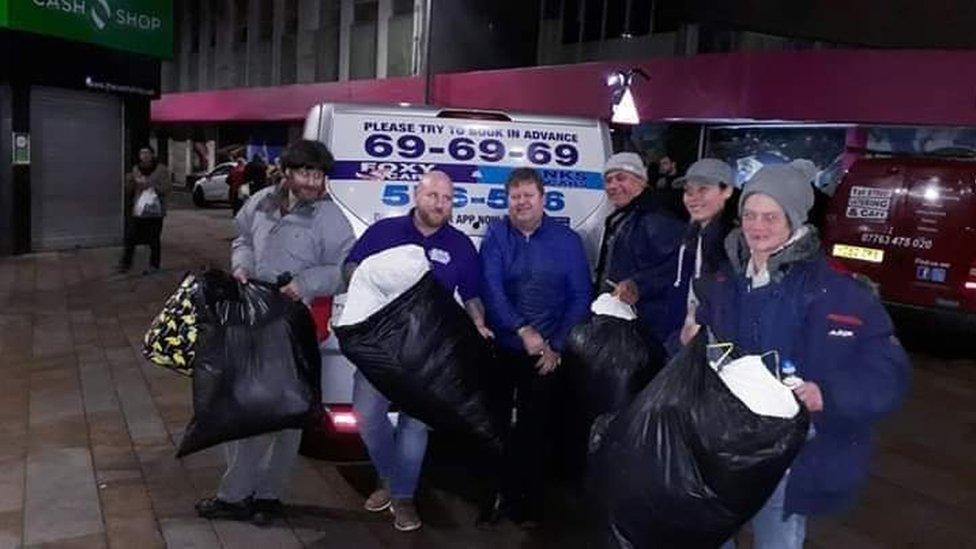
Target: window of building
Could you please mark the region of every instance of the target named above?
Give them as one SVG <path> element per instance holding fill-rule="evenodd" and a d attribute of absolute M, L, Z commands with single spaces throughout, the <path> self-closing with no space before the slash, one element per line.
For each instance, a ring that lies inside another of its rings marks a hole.
<path fill-rule="evenodd" d="M 376 58 L 378 7 L 378 1 L 357 1 L 354 7 L 354 15 L 350 39 L 350 66 L 349 71 L 350 79 L 357 79 L 376 78 Z"/>
<path fill-rule="evenodd" d="M 339 64 L 340 14 L 340 2 L 336 1 L 324 2 L 319 11 L 319 21 L 317 34 L 316 61 L 316 81 L 338 81 Z"/>
<path fill-rule="evenodd" d="M 259 26 L 259 39 L 262 41 L 271 41 L 273 34 L 273 0 L 258 0 L 260 3 Z"/>
<path fill-rule="evenodd" d="M 563 0 L 563 33 L 562 42 L 565 44 L 571 44 L 579 42 L 580 23 L 580 2 L 585 0 Z"/>
<path fill-rule="evenodd" d="M 630 9 L 628 13 L 629 17 L 629 22 L 627 31 L 633 36 L 641 36 L 649 34 L 651 31 L 652 12 L 654 8 L 654 0 L 630 0 Z"/>
<path fill-rule="evenodd" d="M 190 49 L 191 53 L 195 53 L 199 52 L 200 46 L 200 4 L 197 2 L 187 2 L 187 13 L 186 18 L 189 24 L 187 29 L 190 34 Z"/>
<path fill-rule="evenodd" d="M 605 0 L 585 0 L 584 5 L 583 32 L 583 42 L 602 40 L 602 26 Z"/>
<path fill-rule="evenodd" d="M 411 74 L 413 69 L 414 35 L 414 5 L 413 0 L 395 0 L 393 6 L 393 14 L 389 21 L 387 46 L 387 76 L 407 76 Z"/>
<path fill-rule="evenodd" d="M 218 28 L 226 18 L 224 10 L 224 2 L 221 0 L 210 0 L 209 10 L 210 14 L 207 31 L 208 33 L 208 43 L 211 48 L 216 48 L 217 44 L 217 40 Z"/>
<path fill-rule="evenodd" d="M 561 0 L 543 0 L 542 18 L 546 20 L 558 19 L 560 16 Z"/>
<path fill-rule="evenodd" d="M 629 34 L 627 17 L 627 9 L 629 2 L 626 0 L 606 0 L 606 5 L 604 39 L 613 39 L 620 38 Z"/>
<path fill-rule="evenodd" d="M 654 4 L 654 0 L 561 0 L 563 32 L 562 43 L 573 44 L 580 42 L 580 32 L 582 28 L 582 41 L 586 42 L 642 36 L 650 33 L 651 17 Z M 546 18 L 558 12 L 559 0 L 547 0 L 543 6 L 543 17 Z"/>
<path fill-rule="evenodd" d="M 248 22 L 248 0 L 235 0 L 235 35 L 234 39 L 236 43 L 244 44 L 247 42 Z"/>
<path fill-rule="evenodd" d="M 394 0 L 393 5 L 393 16 L 404 15 L 412 15 L 414 12 L 414 0 Z"/>

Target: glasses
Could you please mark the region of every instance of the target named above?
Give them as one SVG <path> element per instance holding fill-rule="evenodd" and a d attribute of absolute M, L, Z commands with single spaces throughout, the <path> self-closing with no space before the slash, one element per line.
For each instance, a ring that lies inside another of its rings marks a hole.
<path fill-rule="evenodd" d="M 778 224 L 783 218 L 783 214 L 776 212 L 764 212 L 744 211 L 741 217 L 743 222 L 749 222 L 751 223 L 760 221 L 764 224 L 769 225 Z"/>
<path fill-rule="evenodd" d="M 318 181 L 326 178 L 325 172 L 319 169 L 315 169 L 303 167 L 298 168 L 293 168 L 291 171 L 292 174 L 300 178 L 306 179 L 310 179 Z"/>

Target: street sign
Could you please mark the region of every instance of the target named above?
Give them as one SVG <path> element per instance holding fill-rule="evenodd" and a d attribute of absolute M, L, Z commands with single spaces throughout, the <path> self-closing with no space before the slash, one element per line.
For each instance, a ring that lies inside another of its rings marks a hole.
<path fill-rule="evenodd" d="M 30 165 L 30 137 L 28 133 L 12 132 L 12 141 L 13 145 L 12 150 L 12 163 L 15 165 Z"/>
<path fill-rule="evenodd" d="M 166 59 L 173 58 L 173 17 L 172 0 L 0 0 L 0 26 L 18 30 L 48 35 L 75 41 L 85 42 Z"/>

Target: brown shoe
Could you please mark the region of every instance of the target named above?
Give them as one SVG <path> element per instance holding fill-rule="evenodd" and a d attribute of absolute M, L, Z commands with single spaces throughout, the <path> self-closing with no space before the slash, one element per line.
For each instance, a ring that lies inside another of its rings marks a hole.
<path fill-rule="evenodd" d="M 391 494 L 388 485 L 385 481 L 381 481 L 379 487 L 365 500 L 364 507 L 367 511 L 374 512 L 378 512 L 383 511 L 390 507 L 391 503 Z"/>
<path fill-rule="evenodd" d="M 409 498 L 397 499 L 392 502 L 392 508 L 394 516 L 394 526 L 398 531 L 405 532 L 415 531 L 422 527 L 422 523 L 413 500 Z"/>

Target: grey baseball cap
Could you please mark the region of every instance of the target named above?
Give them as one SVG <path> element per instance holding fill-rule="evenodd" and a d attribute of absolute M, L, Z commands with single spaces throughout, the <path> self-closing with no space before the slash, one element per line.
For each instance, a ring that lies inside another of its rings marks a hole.
<path fill-rule="evenodd" d="M 647 170 L 641 158 L 638 154 L 631 152 L 621 152 L 613 155 L 607 159 L 603 171 L 604 175 L 614 171 L 624 171 L 630 173 L 643 180 L 647 181 Z"/>
<path fill-rule="evenodd" d="M 691 165 L 688 169 L 685 175 L 675 180 L 673 184 L 674 188 L 680 188 L 684 186 L 687 181 L 693 181 L 705 184 L 718 185 L 722 183 L 730 186 L 734 186 L 734 172 L 731 166 L 727 163 L 721 160 L 714 158 L 702 158 Z"/>

